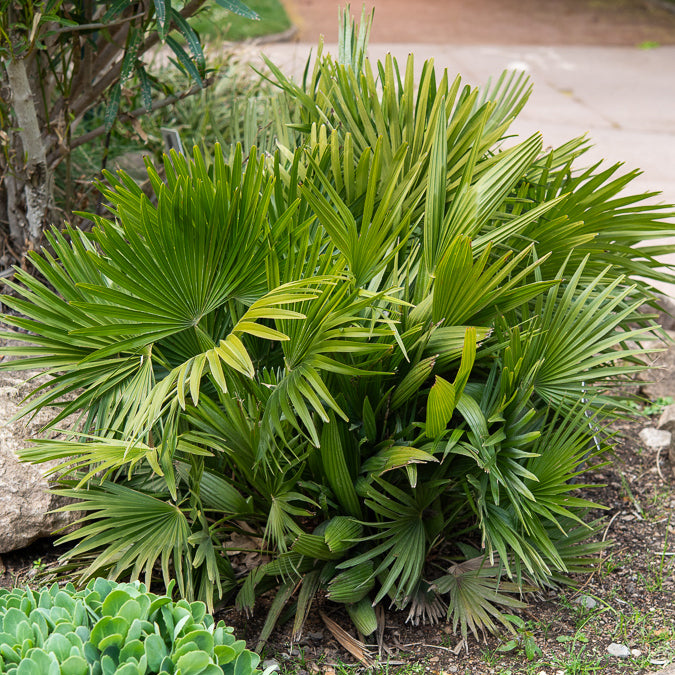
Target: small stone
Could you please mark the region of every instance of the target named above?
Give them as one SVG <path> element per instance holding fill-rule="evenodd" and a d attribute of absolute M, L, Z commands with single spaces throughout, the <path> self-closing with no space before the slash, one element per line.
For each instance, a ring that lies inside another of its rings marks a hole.
<path fill-rule="evenodd" d="M 626 658 L 631 656 L 631 650 L 626 646 L 622 644 L 616 643 L 611 643 L 607 648 L 607 652 L 612 656 L 620 658 Z"/>
<path fill-rule="evenodd" d="M 665 448 L 670 446 L 672 435 L 670 431 L 659 429 L 652 427 L 646 427 L 639 432 L 639 436 L 642 441 L 648 448 L 653 449 Z"/>
<path fill-rule="evenodd" d="M 587 609 L 594 609 L 597 605 L 597 601 L 590 596 L 586 595 L 580 595 L 572 601 L 577 604 L 578 604 Z"/>
<path fill-rule="evenodd" d="M 279 671 L 280 669 L 278 661 L 274 659 L 265 659 L 262 664 L 263 668 L 263 671 L 267 671 L 269 669 L 270 672 Z"/>
<path fill-rule="evenodd" d="M 449 665 L 446 672 L 453 673 L 457 673 L 458 671 L 458 666 L 454 665 L 451 665 L 450 667 Z"/>
<path fill-rule="evenodd" d="M 637 649 L 631 649 L 631 656 L 634 656 L 632 657 L 637 658 L 641 656 L 642 654 L 641 650 Z"/>

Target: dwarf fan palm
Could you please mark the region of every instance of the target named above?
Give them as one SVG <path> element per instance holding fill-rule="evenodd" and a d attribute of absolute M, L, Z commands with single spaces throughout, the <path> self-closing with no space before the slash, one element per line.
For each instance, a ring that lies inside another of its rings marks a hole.
<path fill-rule="evenodd" d="M 651 257 L 667 249 L 632 250 L 632 243 L 662 234 L 667 211 L 634 206 L 640 199 L 617 195 L 629 181 L 597 167 L 575 174 L 570 162 L 583 145 L 576 141 L 544 155 L 538 134 L 508 148 L 498 145 L 530 91 L 524 79 L 506 76 L 484 95 L 436 73 L 428 62 L 416 84 L 411 60 L 402 75 L 392 57 L 373 68 L 363 54 L 364 43 L 347 24 L 340 61 L 322 54 L 302 87 L 272 69 L 285 94 L 301 103 L 293 133 L 283 135 L 274 157 L 215 147 L 211 157 L 166 157 L 163 175 L 148 165 L 154 200 L 148 199 L 126 174 L 106 175 L 111 218 L 95 217 L 93 231 L 52 232 L 49 251 L 30 255 L 42 279 L 18 270 L 5 321 L 26 345 L 4 350 L 18 357 L 1 368 L 47 368 L 52 385 L 36 389 L 25 411 L 58 406 L 54 427 L 75 411 L 82 417 L 65 438 L 38 441 L 21 453 L 27 461 L 61 460 L 59 493 L 77 500 L 66 508 L 85 512 L 80 529 L 65 536 L 80 577 L 152 575 L 157 563 L 188 598 L 234 597 L 240 607 L 251 608 L 258 593 L 281 584 L 262 638 L 298 588 L 297 634 L 320 587 L 331 601 L 345 603 L 359 629 L 371 633 L 376 624 L 373 605 L 385 599 L 434 620 L 447 597 L 448 615 L 462 631 L 493 628 L 501 607 L 521 606 L 510 594 L 556 581 L 587 564 L 598 546 L 584 541 L 595 530 L 582 519 L 590 504 L 571 480 L 583 472 L 591 440 L 606 416 L 613 405 L 605 383 L 644 368 L 652 323 L 637 307 L 650 298 L 650 280 L 668 278 Z M 229 556 L 244 532 L 262 554 L 243 578 Z"/>

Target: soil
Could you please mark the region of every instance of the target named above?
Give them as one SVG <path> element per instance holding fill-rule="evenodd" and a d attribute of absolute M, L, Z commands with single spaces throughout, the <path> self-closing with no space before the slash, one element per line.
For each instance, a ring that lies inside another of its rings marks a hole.
<path fill-rule="evenodd" d="M 478 640 L 470 636 L 466 646 L 447 624 L 412 626 L 406 622 L 406 612 L 385 611 L 381 643 L 367 646 L 373 661 L 389 668 L 391 672 L 479 675 L 517 673 L 565 675 L 599 672 L 609 675 L 647 673 L 675 661 L 675 544 L 675 519 L 670 519 L 675 502 L 675 483 L 666 452 L 646 451 L 638 435 L 641 429 L 657 420 L 643 417 L 616 423 L 617 443 L 613 465 L 594 469 L 584 478 L 603 487 L 585 491 L 582 495 L 606 506 L 608 510 L 594 514 L 605 519 L 597 538 L 608 543 L 592 573 L 570 579 L 575 586 L 558 588 L 528 599 L 529 607 L 518 613 L 526 624 L 515 640 L 507 633 Z M 346 614 L 338 606 L 318 597 L 307 622 L 303 637 L 294 645 L 291 640 L 291 621 L 275 629 L 264 651 L 264 658 L 273 658 L 294 675 L 343 672 L 350 662 L 357 672 L 365 669 L 341 646 L 320 616 L 325 614 L 355 638 L 358 652 L 358 639 Z M 0 564 L 0 588 L 39 582 L 40 574 L 54 564 L 58 552 L 44 539 L 29 548 L 3 555 Z M 218 611 L 216 616 L 234 627 L 236 634 L 255 648 L 271 599 L 262 597 L 252 618 L 231 608 Z M 634 650 L 629 658 L 622 659 L 608 655 L 607 648 L 613 641 Z M 535 648 L 533 661 L 528 660 L 525 647 Z M 594 609 L 585 608 L 584 603 L 595 603 Z"/>
<path fill-rule="evenodd" d="M 375 6 L 375 17 L 370 42 L 400 43 L 518 45 L 589 45 L 606 46 L 675 45 L 675 5 L 666 0 L 471 0 L 365 0 L 364 5 L 369 12 Z M 316 44 L 320 34 L 324 35 L 327 42 L 337 42 L 337 8 L 347 3 L 339 0 L 282 0 L 292 21 L 299 28 L 295 39 Z M 352 2 L 352 11 L 359 15 L 362 2 Z"/>

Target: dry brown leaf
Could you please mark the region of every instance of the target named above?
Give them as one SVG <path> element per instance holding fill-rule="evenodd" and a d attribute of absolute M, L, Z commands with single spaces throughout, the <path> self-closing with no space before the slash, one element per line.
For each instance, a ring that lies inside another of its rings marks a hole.
<path fill-rule="evenodd" d="M 320 611 L 320 615 L 325 625 L 341 646 L 346 650 L 360 662 L 369 668 L 373 666 L 374 662 L 364 643 L 358 640 L 349 634 L 334 621 L 324 613 Z"/>

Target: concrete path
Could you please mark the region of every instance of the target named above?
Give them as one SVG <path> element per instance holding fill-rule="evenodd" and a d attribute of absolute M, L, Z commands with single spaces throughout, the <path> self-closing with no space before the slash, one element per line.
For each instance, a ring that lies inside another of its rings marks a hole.
<path fill-rule="evenodd" d="M 627 169 L 640 168 L 644 172 L 633 184 L 633 191 L 659 191 L 663 193 L 656 201 L 675 204 L 675 46 L 658 47 L 650 50 L 622 47 L 588 47 L 458 46 L 419 44 L 370 44 L 370 57 L 379 60 L 390 50 L 402 65 L 411 51 L 420 67 L 425 59 L 434 58 L 437 68 L 448 68 L 450 75 L 460 73 L 469 84 L 484 84 L 507 68 L 527 70 L 535 87 L 529 102 L 512 127 L 512 131 L 525 136 L 540 130 L 546 145 L 557 145 L 586 132 L 595 146 L 586 154 L 584 164 L 603 158 L 611 162 L 623 161 Z M 301 73 L 309 52 L 316 45 L 287 43 L 267 45 L 262 50 L 287 72 Z M 675 288 L 664 288 L 665 292 L 675 299 Z M 665 261 L 675 265 L 675 253 Z M 675 244 L 675 220 L 672 239 Z M 335 53 L 336 49 L 328 45 L 328 50 Z"/>

